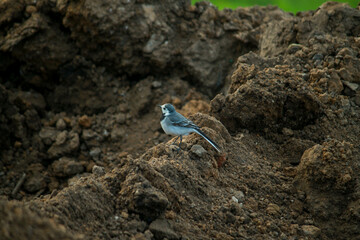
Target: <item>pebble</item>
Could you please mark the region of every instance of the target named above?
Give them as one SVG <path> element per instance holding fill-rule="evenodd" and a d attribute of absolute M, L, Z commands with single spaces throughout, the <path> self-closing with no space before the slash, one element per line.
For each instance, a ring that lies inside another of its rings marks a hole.
<path fill-rule="evenodd" d="M 237 202 L 244 202 L 245 196 L 245 194 L 241 191 L 234 191 L 233 193 L 235 198 L 239 201 Z"/>
<path fill-rule="evenodd" d="M 63 157 L 58 160 L 53 162 L 52 167 L 53 170 L 56 176 L 61 176 L 59 177 L 67 176 L 71 176 L 75 175 L 84 171 L 84 168 L 80 162 L 76 162 L 74 159 L 66 157 Z"/>
<path fill-rule="evenodd" d="M 55 143 L 57 145 L 61 145 L 65 143 L 67 138 L 68 133 L 67 131 L 63 131 L 59 133 L 56 138 Z"/>
<path fill-rule="evenodd" d="M 280 207 L 278 205 L 271 203 L 270 203 L 267 208 L 266 211 L 267 213 L 272 215 L 276 215 L 280 213 Z"/>
<path fill-rule="evenodd" d="M 65 121 L 61 118 L 56 122 L 56 129 L 61 130 L 65 130 L 66 129 L 66 125 Z"/>
<path fill-rule="evenodd" d="M 156 220 L 152 222 L 149 226 L 149 230 L 153 233 L 156 239 L 178 239 L 179 237 L 173 230 L 170 225 L 168 221 L 165 219 L 156 219 Z"/>
<path fill-rule="evenodd" d="M 89 153 L 92 158 L 97 158 L 99 157 L 101 153 L 101 149 L 98 147 L 94 147 L 96 148 L 92 148 L 90 151 L 90 153 Z"/>
<path fill-rule="evenodd" d="M 305 235 L 313 237 L 316 237 L 320 235 L 321 231 L 321 229 L 315 226 L 311 225 L 303 225 L 301 228 L 304 234 Z"/>
<path fill-rule="evenodd" d="M 44 178 L 40 173 L 29 177 L 24 184 L 24 189 L 29 192 L 34 193 L 46 187 L 46 183 Z"/>
<path fill-rule="evenodd" d="M 99 165 L 94 165 L 92 169 L 92 173 L 96 175 L 97 176 L 103 176 L 105 174 L 105 170 L 104 167 L 98 166 Z"/>
<path fill-rule="evenodd" d="M 90 128 L 92 124 L 91 119 L 86 115 L 84 115 L 80 117 L 78 121 L 80 126 L 84 128 Z"/>
<path fill-rule="evenodd" d="M 14 146 L 16 148 L 20 148 L 22 145 L 23 144 L 19 141 L 15 141 Z"/>
<path fill-rule="evenodd" d="M 155 88 L 160 88 L 162 85 L 163 84 L 159 81 L 153 81 L 152 83 L 152 87 Z"/>
<path fill-rule="evenodd" d="M 204 156 L 207 152 L 201 145 L 196 144 L 192 146 L 190 151 L 200 158 Z"/>

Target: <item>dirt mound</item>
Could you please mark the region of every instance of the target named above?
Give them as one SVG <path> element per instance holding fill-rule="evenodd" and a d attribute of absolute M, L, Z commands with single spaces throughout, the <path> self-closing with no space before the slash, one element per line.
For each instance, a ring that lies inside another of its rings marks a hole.
<path fill-rule="evenodd" d="M 59 239 L 295 239 L 353 239 L 360 235 L 359 224 L 360 178 L 359 174 L 360 112 L 360 11 L 343 4 L 326 2 L 318 10 L 292 15 L 272 6 L 219 11 L 210 4 L 201 2 L 192 7 L 188 1 L 53 1 L 43 0 L 33 2 L 18 0 L 0 2 L 0 191 L 1 239 Z M 163 133 L 159 123 L 161 112 L 157 105 L 168 102 L 201 127 L 204 132 L 220 146 L 223 152 L 218 154 L 202 137 L 194 134 L 184 137 L 181 151 L 170 143 L 174 140 Z"/>

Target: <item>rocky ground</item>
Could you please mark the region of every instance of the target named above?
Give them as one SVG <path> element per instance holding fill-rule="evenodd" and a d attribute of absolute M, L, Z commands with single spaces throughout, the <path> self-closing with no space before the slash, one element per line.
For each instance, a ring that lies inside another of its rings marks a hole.
<path fill-rule="evenodd" d="M 0 6 L 0 239 L 285 239 L 360 239 L 360 7 L 354 9 L 345 4 L 325 3 L 318 10 L 291 15 L 275 7 L 254 7 L 219 11 L 207 2 L 192 6 L 185 0 L 152 1 L 116 0 L 3 0 Z M 194 121 L 223 149 L 220 155 L 205 141 L 195 134 L 184 137 L 180 153 L 171 143 L 171 138 L 163 133 L 159 123 L 161 112 L 157 104 L 172 103 L 180 112 Z"/>

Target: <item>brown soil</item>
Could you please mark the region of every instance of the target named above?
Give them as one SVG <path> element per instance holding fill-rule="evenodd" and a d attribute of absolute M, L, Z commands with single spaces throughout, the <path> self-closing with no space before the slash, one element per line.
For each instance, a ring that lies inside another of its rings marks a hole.
<path fill-rule="evenodd" d="M 354 9 L 345 4 L 325 3 L 318 10 L 292 15 L 274 7 L 258 7 L 219 11 L 205 2 L 190 7 L 189 1 L 169 0 L 164 1 L 62 0 L 4 0 L 0 5 L 0 239 L 360 239 L 360 8 Z M 202 138 L 194 134 L 184 137 L 181 152 L 171 145 L 171 137 L 164 134 L 159 123 L 161 113 L 157 105 L 169 102 L 192 120 L 224 150 L 220 155 Z"/>

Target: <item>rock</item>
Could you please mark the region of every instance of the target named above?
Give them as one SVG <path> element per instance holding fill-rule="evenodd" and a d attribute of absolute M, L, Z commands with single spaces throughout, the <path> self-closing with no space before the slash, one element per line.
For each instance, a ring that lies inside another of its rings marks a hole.
<path fill-rule="evenodd" d="M 154 220 L 161 214 L 165 212 L 167 205 L 168 207 L 169 202 L 166 196 L 163 192 L 156 188 L 152 186 L 150 182 L 141 175 L 133 173 L 127 176 L 125 181 L 121 185 L 121 189 L 120 194 L 122 197 L 123 201 L 127 203 L 129 210 L 137 213 L 146 221 Z"/>
<path fill-rule="evenodd" d="M 168 240 L 175 239 L 179 239 L 179 237 L 173 230 L 168 220 L 164 219 L 156 219 L 156 220 L 152 222 L 149 226 L 149 230 L 153 233 L 155 238 L 158 239 L 170 239 Z"/>
<path fill-rule="evenodd" d="M 102 140 L 103 142 L 103 140 L 105 136 L 103 136 L 94 131 L 90 129 L 83 129 L 81 137 L 85 142 L 87 146 L 91 148 L 92 147 L 97 147 Z"/>
<path fill-rule="evenodd" d="M 218 94 L 211 102 L 211 113 L 221 121 L 229 131 L 236 132 L 243 128 L 258 131 L 264 130 L 276 132 L 280 131 L 284 128 L 296 130 L 301 129 L 308 125 L 313 123 L 316 119 L 322 115 L 323 111 L 321 103 L 314 91 L 307 86 L 299 74 L 296 73 L 294 69 L 290 69 L 285 66 L 276 68 L 254 69 L 246 63 L 239 63 L 237 69 L 232 76 L 232 82 L 227 96 L 225 98 L 222 94 Z M 261 60 L 264 65 L 266 60 Z"/>
<path fill-rule="evenodd" d="M 278 215 L 280 212 L 280 207 L 278 205 L 271 203 L 270 203 L 267 208 L 266 211 L 269 214 L 274 215 Z"/>
<path fill-rule="evenodd" d="M 82 132 L 82 138 L 86 141 L 90 140 L 91 139 L 96 137 L 97 135 L 98 134 L 94 131 L 90 129 L 84 129 Z"/>
<path fill-rule="evenodd" d="M 354 162 L 356 157 L 353 150 L 354 146 L 348 142 L 330 139 L 321 145 L 318 144 L 306 150 L 303 155 L 297 170 L 294 183 L 297 189 L 306 193 L 306 208 L 318 219 L 326 220 L 340 218 L 344 213 L 343 208 L 349 204 L 349 196 L 357 193 L 355 181 L 358 167 Z"/>
<path fill-rule="evenodd" d="M 55 140 L 57 136 L 60 132 L 54 128 L 50 127 L 44 127 L 40 130 L 39 135 L 40 139 L 42 140 L 45 145 L 51 145 Z"/>
<path fill-rule="evenodd" d="M 98 147 L 94 147 L 96 148 L 92 148 L 89 153 L 89 154 L 93 159 L 97 159 L 100 155 L 101 153 L 101 149 Z"/>
<path fill-rule="evenodd" d="M 304 47 L 300 44 L 293 43 L 289 45 L 287 49 L 287 53 L 289 54 L 293 54 L 302 49 Z"/>
<path fill-rule="evenodd" d="M 101 166 L 94 165 L 92 168 L 92 173 L 96 175 L 97 176 L 103 176 L 105 174 L 105 170 L 104 167 L 99 167 Z"/>
<path fill-rule="evenodd" d="M 63 155 L 71 153 L 77 150 L 79 146 L 80 143 L 78 134 L 74 132 L 67 133 L 67 131 L 62 131 L 56 138 L 56 142 L 52 144 L 52 145 L 48 150 L 49 157 L 52 158 L 59 157 Z"/>
<path fill-rule="evenodd" d="M 29 192 L 32 193 L 34 193 L 46 187 L 46 184 L 44 176 L 40 173 L 35 173 L 26 180 L 24 184 L 24 189 Z"/>
<path fill-rule="evenodd" d="M 80 126 L 84 128 L 90 128 L 92 124 L 91 119 L 86 115 L 82 115 L 84 116 L 81 116 L 78 120 Z"/>
<path fill-rule="evenodd" d="M 302 226 L 301 227 L 301 228 L 304 234 L 305 235 L 315 238 L 319 236 L 321 232 L 321 229 L 315 226 L 311 225 L 304 225 Z"/>
<path fill-rule="evenodd" d="M 16 148 L 20 148 L 22 145 L 22 143 L 18 141 L 15 141 L 14 144 L 15 149 Z"/>
<path fill-rule="evenodd" d="M 342 81 L 345 87 L 344 91 L 344 95 L 348 96 L 352 96 L 351 97 L 356 95 L 356 92 L 359 88 L 359 84 L 346 81 Z"/>
<path fill-rule="evenodd" d="M 84 170 L 84 168 L 81 163 L 75 161 L 74 159 L 66 157 L 63 157 L 58 160 L 54 161 L 52 164 L 52 169 L 54 172 L 56 176 L 63 177 L 69 177 L 83 172 Z"/>
<path fill-rule="evenodd" d="M 162 86 L 162 82 L 158 81 L 153 81 L 152 83 L 152 87 L 155 88 L 160 88 Z"/>
<path fill-rule="evenodd" d="M 333 93 L 340 94 L 343 90 L 344 89 L 342 81 L 341 81 L 339 76 L 335 73 L 334 72 L 331 76 L 331 78 L 327 80 L 328 87 L 328 91 L 331 93 Z"/>
<path fill-rule="evenodd" d="M 68 133 L 67 131 L 64 131 L 60 132 L 57 136 L 55 140 L 55 144 L 59 146 L 65 143 L 67 139 Z"/>
<path fill-rule="evenodd" d="M 116 123 L 120 124 L 124 124 L 126 121 L 126 114 L 122 113 L 119 113 L 115 115 L 115 119 Z"/>
<path fill-rule="evenodd" d="M 200 158 L 204 156 L 207 152 L 201 145 L 196 144 L 192 146 L 190 151 L 198 157 Z"/>
<path fill-rule="evenodd" d="M 145 53 L 150 53 L 154 51 L 154 49 L 161 45 L 164 42 L 165 38 L 163 35 L 157 34 L 152 34 L 150 38 L 144 47 L 143 50 Z"/>
<path fill-rule="evenodd" d="M 283 134 L 287 136 L 293 136 L 294 134 L 294 133 L 291 129 L 287 128 L 283 128 L 282 131 Z"/>
<path fill-rule="evenodd" d="M 56 129 L 57 129 L 61 131 L 66 129 L 66 125 L 65 121 L 61 118 L 56 122 Z"/>
<path fill-rule="evenodd" d="M 238 202 L 242 203 L 240 202 L 244 202 L 245 198 L 245 196 L 243 192 L 241 191 L 233 191 L 233 193 L 234 197 L 238 200 Z"/>

